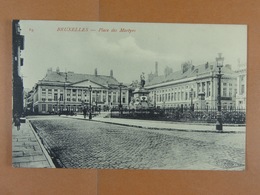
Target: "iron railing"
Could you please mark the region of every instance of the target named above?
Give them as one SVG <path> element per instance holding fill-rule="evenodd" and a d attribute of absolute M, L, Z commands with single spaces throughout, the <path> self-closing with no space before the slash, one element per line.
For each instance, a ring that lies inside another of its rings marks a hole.
<path fill-rule="evenodd" d="M 119 118 L 142 119 L 153 120 L 172 121 L 195 122 L 215 123 L 217 118 L 217 109 L 213 109 L 197 110 L 193 111 L 189 109 L 171 108 L 159 108 L 137 109 L 128 109 L 124 108 L 124 109 L 113 108 L 111 111 L 111 118 Z M 230 124 L 245 124 L 246 120 L 246 109 L 230 109 L 228 110 L 222 110 L 222 119 L 223 123 Z"/>

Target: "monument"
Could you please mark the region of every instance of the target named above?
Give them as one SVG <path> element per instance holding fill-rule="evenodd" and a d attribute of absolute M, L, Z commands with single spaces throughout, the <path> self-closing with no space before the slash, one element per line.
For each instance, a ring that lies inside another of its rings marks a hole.
<path fill-rule="evenodd" d="M 152 105 L 149 96 L 149 92 L 148 90 L 144 88 L 145 84 L 145 80 L 144 71 L 140 76 L 140 82 L 139 87 L 136 88 L 133 92 L 133 98 L 130 103 L 130 109 L 146 109 L 153 106 Z"/>

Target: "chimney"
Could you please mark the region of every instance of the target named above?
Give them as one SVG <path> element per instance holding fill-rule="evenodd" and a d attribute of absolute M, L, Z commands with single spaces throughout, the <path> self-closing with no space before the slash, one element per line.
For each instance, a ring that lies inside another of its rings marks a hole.
<path fill-rule="evenodd" d="M 61 72 L 60 71 L 59 67 L 57 67 L 56 70 L 57 73 Z"/>
<path fill-rule="evenodd" d="M 52 68 L 48 68 L 47 73 L 47 74 L 52 72 Z"/>
<path fill-rule="evenodd" d="M 97 68 L 95 68 L 95 72 L 94 73 L 96 77 L 98 75 L 97 70 Z"/>
<path fill-rule="evenodd" d="M 158 76 L 158 62 L 155 62 L 155 75 Z"/>
<path fill-rule="evenodd" d="M 149 82 L 154 78 L 154 74 L 152 74 L 152 71 L 149 75 L 148 73 L 148 82 Z"/>
<path fill-rule="evenodd" d="M 164 70 L 164 76 L 166 77 L 172 73 L 173 71 L 173 69 L 167 66 Z"/>
<path fill-rule="evenodd" d="M 182 72 L 183 74 L 189 70 L 191 66 L 191 63 L 190 62 L 186 62 L 181 65 Z"/>
<path fill-rule="evenodd" d="M 113 70 L 110 70 L 110 77 L 113 77 Z"/>
<path fill-rule="evenodd" d="M 208 69 L 209 65 L 208 61 L 205 65 L 205 69 Z"/>

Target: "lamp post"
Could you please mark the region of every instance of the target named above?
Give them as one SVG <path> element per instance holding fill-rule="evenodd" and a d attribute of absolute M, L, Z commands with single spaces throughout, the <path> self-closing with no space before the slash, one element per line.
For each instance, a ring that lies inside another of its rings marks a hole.
<path fill-rule="evenodd" d="M 120 94 L 119 101 L 119 106 L 120 114 L 122 114 L 122 104 L 121 99 L 122 87 L 122 83 L 120 83 L 119 86 L 120 93 L 119 96 Z"/>
<path fill-rule="evenodd" d="M 96 91 L 96 103 L 95 101 L 96 105 L 96 109 L 97 111 L 98 101 L 99 91 Z"/>
<path fill-rule="evenodd" d="M 154 91 L 154 108 L 156 108 L 156 91 Z"/>
<path fill-rule="evenodd" d="M 91 93 L 92 89 L 91 85 L 89 86 L 90 98 L 90 105 L 89 118 L 91 121 L 92 117 L 92 108 L 91 95 L 92 97 Z"/>
<path fill-rule="evenodd" d="M 219 55 L 216 59 L 218 70 L 217 79 L 218 77 L 218 86 L 217 107 L 218 108 L 217 115 L 216 130 L 220 131 L 221 133 L 223 129 L 222 119 L 221 108 L 221 75 L 222 77 L 221 70 L 222 66 L 223 68 L 224 57 L 221 56 L 221 53 L 219 53 Z"/>
<path fill-rule="evenodd" d="M 59 99 L 58 103 L 59 101 L 59 106 L 58 111 L 60 117 L 61 114 L 61 102 L 60 104 L 61 99 L 61 95 L 60 95 Z"/>
<path fill-rule="evenodd" d="M 190 91 L 191 105 L 191 111 L 194 111 L 193 100 L 193 89 L 192 87 Z"/>
<path fill-rule="evenodd" d="M 67 98 L 66 94 L 66 90 L 67 76 L 67 72 L 65 72 L 65 76 L 64 89 L 64 112 L 66 109 L 66 96 Z"/>

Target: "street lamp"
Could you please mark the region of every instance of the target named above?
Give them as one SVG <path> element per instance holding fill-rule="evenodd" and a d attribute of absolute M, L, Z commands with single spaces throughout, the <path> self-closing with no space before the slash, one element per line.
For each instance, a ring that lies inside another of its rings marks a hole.
<path fill-rule="evenodd" d="M 92 117 L 92 108 L 91 95 L 92 88 L 90 84 L 89 88 L 90 94 L 90 105 L 89 118 L 91 121 Z"/>
<path fill-rule="evenodd" d="M 60 107 L 61 95 L 58 99 L 58 102 L 57 111 L 60 117 L 61 112 L 60 114 Z"/>
<path fill-rule="evenodd" d="M 217 107 L 218 108 L 217 115 L 216 130 L 221 131 L 223 130 L 222 118 L 221 111 L 221 75 L 222 77 L 221 70 L 222 66 L 223 68 L 224 57 L 221 56 L 221 53 L 219 53 L 219 55 L 216 59 L 218 70 L 219 68 L 217 76 L 218 80 L 218 86 Z"/>
<path fill-rule="evenodd" d="M 193 89 L 192 87 L 190 91 L 191 105 L 191 111 L 194 111 L 193 100 Z"/>
<path fill-rule="evenodd" d="M 99 91 L 96 91 L 96 103 L 95 101 L 96 105 L 96 109 L 97 109 L 98 103 Z"/>
<path fill-rule="evenodd" d="M 154 91 L 154 108 L 156 108 L 156 91 Z"/>
<path fill-rule="evenodd" d="M 64 112 L 66 109 L 66 96 L 67 98 L 66 94 L 66 90 L 67 76 L 67 72 L 65 72 L 65 76 L 64 89 Z"/>
<path fill-rule="evenodd" d="M 122 114 L 122 104 L 121 99 L 122 87 L 122 83 L 120 83 L 119 86 L 120 92 L 119 105 L 120 114 Z"/>

